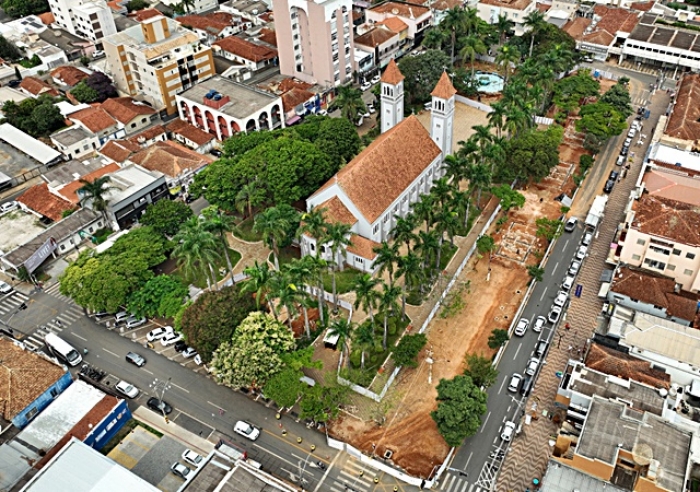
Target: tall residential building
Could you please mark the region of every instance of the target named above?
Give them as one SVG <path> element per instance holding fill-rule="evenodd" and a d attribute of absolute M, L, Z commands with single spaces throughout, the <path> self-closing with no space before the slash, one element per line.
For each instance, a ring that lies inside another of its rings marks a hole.
<path fill-rule="evenodd" d="M 201 44 L 196 34 L 180 26 L 175 22 L 160 15 L 143 20 L 140 24 L 103 39 L 104 50 L 107 58 L 107 69 L 120 91 L 135 96 L 142 96 L 157 108 L 166 110 L 168 114 L 176 113 L 175 95 L 192 87 L 199 81 L 205 80 L 216 74 L 211 49 Z"/>
<path fill-rule="evenodd" d="M 55 22 L 73 35 L 98 43 L 102 38 L 115 34 L 117 30 L 111 10 L 104 0 L 85 1 L 81 0 L 49 0 L 49 6 L 55 18 Z"/>
<path fill-rule="evenodd" d="M 295 77 L 305 82 L 329 86 L 336 86 L 351 81 L 355 68 L 353 38 L 352 9 L 352 0 L 273 0 L 273 9 L 275 13 L 275 28 L 279 53 L 280 70 L 282 74 Z"/>

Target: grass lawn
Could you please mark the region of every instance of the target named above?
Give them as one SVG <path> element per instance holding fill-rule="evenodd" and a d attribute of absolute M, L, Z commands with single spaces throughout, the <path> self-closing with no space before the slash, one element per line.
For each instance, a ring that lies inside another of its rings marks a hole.
<path fill-rule="evenodd" d="M 192 284 L 198 288 L 203 289 L 208 288 L 207 280 L 207 276 L 205 276 L 203 272 L 199 271 L 190 276 L 185 276 L 177 269 L 173 274 L 181 277 L 186 285 L 188 284 Z M 228 269 L 225 256 L 222 255 L 219 261 L 216 265 L 213 265 L 216 276 L 217 282 L 224 278 L 228 273 Z M 228 251 L 232 266 L 233 268 L 240 261 L 241 255 L 238 251 L 228 248 Z"/>
<path fill-rule="evenodd" d="M 262 241 L 262 235 L 258 234 L 253 231 L 254 221 L 254 217 L 249 217 L 241 222 L 233 229 L 232 233 L 238 238 L 248 242 L 257 242 Z"/>
<path fill-rule="evenodd" d="M 337 293 L 340 294 L 351 292 L 355 283 L 356 279 L 366 274 L 363 272 L 346 266 L 343 271 L 336 271 L 336 285 Z M 332 284 L 332 275 L 329 271 L 328 273 L 324 273 L 323 278 L 324 288 L 326 292 L 333 293 Z"/>
<path fill-rule="evenodd" d="M 294 259 L 300 259 L 301 257 L 300 249 L 292 246 L 287 246 L 289 247 L 280 248 L 279 257 L 279 261 L 280 267 L 285 264 L 289 263 Z M 274 265 L 274 257 L 271 251 L 268 258 L 269 262 Z"/>

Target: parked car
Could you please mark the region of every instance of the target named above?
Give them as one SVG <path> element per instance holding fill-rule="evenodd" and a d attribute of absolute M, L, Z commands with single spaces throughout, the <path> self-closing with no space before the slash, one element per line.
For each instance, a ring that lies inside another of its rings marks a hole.
<path fill-rule="evenodd" d="M 631 145 L 632 139 L 628 137 L 629 138 L 626 138 L 623 144 L 624 147 L 629 147 Z"/>
<path fill-rule="evenodd" d="M 514 331 L 515 335 L 518 336 L 523 336 L 526 332 L 529 325 L 529 320 L 524 318 L 521 318 L 518 322 Z"/>
<path fill-rule="evenodd" d="M 152 410 L 167 415 L 171 413 L 173 409 L 168 403 L 155 397 L 151 397 L 147 402 L 147 406 Z"/>
<path fill-rule="evenodd" d="M 375 84 L 379 83 L 381 79 L 381 76 L 378 72 L 376 75 L 375 74 L 371 80 L 371 83 L 374 84 Z"/>
<path fill-rule="evenodd" d="M 567 232 L 572 232 L 575 228 L 578 222 L 577 218 L 573 217 L 568 219 L 565 225 L 564 230 Z"/>
<path fill-rule="evenodd" d="M 508 391 L 512 392 L 517 393 L 519 389 L 523 378 L 520 374 L 516 373 L 515 372 L 512 376 L 508 385 Z"/>
<path fill-rule="evenodd" d="M 192 347 L 187 347 L 182 353 L 183 357 L 185 358 L 189 358 L 193 357 L 198 354 L 197 353 L 196 349 L 195 349 Z"/>
<path fill-rule="evenodd" d="M 573 285 L 574 281 L 575 280 L 573 276 L 566 276 L 563 281 L 561 287 L 562 289 L 566 291 L 570 291 Z"/>
<path fill-rule="evenodd" d="M 535 349 L 535 355 L 540 358 L 542 358 L 546 352 L 548 346 L 548 342 L 547 341 L 543 339 L 539 339 L 537 342 Z"/>
<path fill-rule="evenodd" d="M 569 275 L 574 276 L 578 273 L 579 270 L 582 262 L 576 260 L 572 261 L 572 262 L 568 271 Z"/>
<path fill-rule="evenodd" d="M 613 189 L 615 184 L 615 180 L 609 179 L 608 179 L 605 184 L 603 190 L 606 193 L 611 193 L 612 189 Z"/>
<path fill-rule="evenodd" d="M 132 315 L 127 319 L 126 324 L 126 328 L 129 329 L 133 329 L 142 325 L 146 323 L 147 321 L 146 317 L 142 318 L 136 318 L 138 317 Z"/>
<path fill-rule="evenodd" d="M 631 127 L 627 135 L 628 138 L 634 138 L 634 137 L 636 133 L 636 129 L 635 127 Z"/>
<path fill-rule="evenodd" d="M 589 233 L 591 232 L 585 234 L 582 240 L 582 244 L 586 246 L 589 246 L 592 241 L 593 237 L 593 233 Z"/>
<path fill-rule="evenodd" d="M 102 50 L 95 50 L 93 53 L 93 58 L 96 58 L 101 57 L 105 55 L 105 52 Z"/>
<path fill-rule="evenodd" d="M 3 281 L 0 281 L 0 292 L 1 294 L 5 294 L 10 293 L 13 289 L 13 287 L 9 284 Z"/>
<path fill-rule="evenodd" d="M 212 155 L 216 157 L 222 157 L 223 153 L 222 154 L 221 150 L 213 148 L 208 152 Z"/>
<path fill-rule="evenodd" d="M 0 204 L 0 213 L 4 214 L 5 213 L 9 212 L 18 208 L 18 203 L 15 201 L 9 201 L 4 203 Z"/>
<path fill-rule="evenodd" d="M 180 353 L 186 350 L 188 347 L 185 341 L 183 340 L 179 340 L 174 344 L 174 348 L 176 352 Z"/>
<path fill-rule="evenodd" d="M 616 165 L 618 166 L 622 166 L 624 164 L 626 157 L 622 155 L 619 155 L 616 161 Z"/>
<path fill-rule="evenodd" d="M 620 152 L 620 155 L 624 156 L 628 156 L 627 155 L 629 151 L 629 147 L 627 147 L 623 146 Z"/>
<path fill-rule="evenodd" d="M 537 316 L 534 323 L 532 328 L 534 332 L 540 333 L 542 329 L 543 329 L 547 322 L 545 317 L 543 316 Z"/>
<path fill-rule="evenodd" d="M 501 438 L 502 440 L 507 442 L 511 441 L 515 431 L 516 427 L 515 423 L 509 421 L 504 424 L 504 425 L 503 429 L 501 433 Z"/>
<path fill-rule="evenodd" d="M 146 362 L 145 358 L 144 358 L 140 355 L 134 352 L 128 352 L 126 355 L 126 361 L 135 365 L 138 367 L 142 367 Z"/>
<path fill-rule="evenodd" d="M 568 299 L 568 293 L 564 291 L 559 291 L 557 295 L 554 300 L 554 305 L 558 306 L 563 307 Z"/>
<path fill-rule="evenodd" d="M 372 85 L 370 82 L 366 81 L 363 81 L 360 87 L 361 91 L 366 91 L 372 87 Z"/>
<path fill-rule="evenodd" d="M 118 324 L 127 319 L 131 315 L 125 311 L 121 311 L 116 313 L 115 318 L 115 324 Z"/>
<path fill-rule="evenodd" d="M 613 180 L 617 180 L 618 176 L 619 178 L 619 174 L 617 171 L 613 170 L 614 171 L 611 171 L 608 179 Z"/>
<path fill-rule="evenodd" d="M 553 305 L 555 306 L 552 306 L 548 315 L 548 320 L 553 324 L 555 324 L 559 319 L 561 315 L 562 309 L 560 306 Z"/>
<path fill-rule="evenodd" d="M 147 335 L 147 342 L 153 342 L 159 340 L 168 333 L 173 331 L 172 327 L 168 326 L 164 327 L 158 327 L 150 331 Z"/>
<path fill-rule="evenodd" d="M 203 462 L 203 457 L 198 454 L 190 449 L 186 449 L 182 455 L 182 460 L 196 467 L 197 467 Z"/>
<path fill-rule="evenodd" d="M 529 360 L 526 367 L 525 374 L 529 375 L 530 376 L 534 376 L 536 372 L 540 362 L 539 358 L 533 357 L 529 359 Z"/>
<path fill-rule="evenodd" d="M 237 421 L 234 427 L 235 432 L 252 441 L 255 441 L 260 435 L 260 429 L 253 425 L 245 421 Z"/>
<path fill-rule="evenodd" d="M 368 103 L 367 105 L 367 109 L 371 115 L 372 114 L 376 112 L 376 110 L 374 104 L 375 103 Z"/>
<path fill-rule="evenodd" d="M 166 347 L 175 343 L 181 340 L 182 340 L 182 334 L 174 332 L 171 331 L 163 336 L 160 341 L 162 345 L 162 346 Z"/>
<path fill-rule="evenodd" d="M 585 257 L 587 253 L 587 247 L 582 245 L 578 249 L 575 256 L 577 260 L 583 260 Z"/>
<path fill-rule="evenodd" d="M 129 398 L 136 398 L 139 394 L 139 390 L 135 387 L 129 383 L 123 380 L 121 380 L 115 385 L 115 389 L 120 393 Z"/>
<path fill-rule="evenodd" d="M 203 362 L 201 357 L 198 353 L 196 356 L 195 354 L 194 360 L 195 364 L 200 365 L 202 365 Z"/>
<path fill-rule="evenodd" d="M 12 88 L 16 88 L 16 87 L 20 86 L 22 81 L 18 79 L 13 79 L 8 82 L 7 85 Z"/>
<path fill-rule="evenodd" d="M 186 480 L 188 476 L 191 472 L 191 470 L 186 466 L 179 463 L 174 463 L 171 467 L 171 469 L 172 473 Z"/>

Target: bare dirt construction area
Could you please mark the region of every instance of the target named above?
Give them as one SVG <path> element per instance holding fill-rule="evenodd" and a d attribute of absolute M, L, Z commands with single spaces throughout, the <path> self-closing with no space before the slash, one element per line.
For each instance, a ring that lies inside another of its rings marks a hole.
<path fill-rule="evenodd" d="M 402 370 L 393 386 L 377 409 L 387 417 L 380 426 L 376 421 L 364 421 L 346 415 L 331 426 L 333 434 L 367 452 L 382 455 L 387 448 L 393 452 L 392 461 L 414 476 L 428 477 L 435 465 L 443 461 L 449 448 L 440 435 L 430 413 L 436 406 L 436 387 L 441 378 L 450 379 L 463 372 L 465 355 L 475 353 L 490 358 L 495 352 L 488 347 L 487 341 L 493 329 L 508 329 L 525 293 L 529 279 L 525 266 L 538 263 L 546 243 L 536 236 L 535 219 L 541 217 L 556 218 L 560 214 L 558 202 L 552 200 L 549 191 L 520 191 L 526 196 L 526 204 L 523 209 L 510 212 L 508 220 L 502 226 L 492 225 L 491 232 L 500 248 L 490 260 L 475 255 L 466 266 L 453 289 L 450 303 L 457 303 L 462 308 L 451 312 L 449 317 L 444 318 L 438 315 L 427 332 L 428 344 L 419 358 L 419 368 Z M 430 354 L 433 361 L 432 367 L 425 360 Z"/>
<path fill-rule="evenodd" d="M 455 105 L 455 111 L 453 133 L 453 153 L 460 149 L 459 142 L 468 140 L 471 135 L 475 133 L 472 127 L 476 125 L 488 125 L 488 117 L 487 113 L 473 107 L 457 102 Z M 430 111 L 421 111 L 416 116 L 426 129 L 430 132 L 431 116 Z"/>

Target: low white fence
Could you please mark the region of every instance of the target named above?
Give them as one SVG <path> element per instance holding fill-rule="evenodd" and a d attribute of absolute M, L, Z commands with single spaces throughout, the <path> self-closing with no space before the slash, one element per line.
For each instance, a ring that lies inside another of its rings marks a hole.
<path fill-rule="evenodd" d="M 475 108 L 484 112 L 489 113 L 494 110 L 490 106 L 470 99 L 459 95 L 455 96 L 456 101 L 461 103 Z"/>
<path fill-rule="evenodd" d="M 534 122 L 538 125 L 544 125 L 549 126 L 553 124 L 554 120 L 551 118 L 540 116 L 534 116 Z"/>

